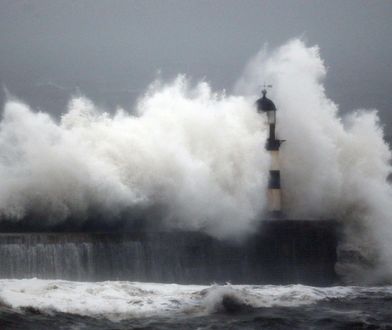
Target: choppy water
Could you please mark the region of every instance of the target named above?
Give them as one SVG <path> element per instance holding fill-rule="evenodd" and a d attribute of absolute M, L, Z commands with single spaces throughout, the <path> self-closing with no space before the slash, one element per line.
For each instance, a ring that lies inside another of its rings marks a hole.
<path fill-rule="evenodd" d="M 215 285 L 205 286 L 111 281 L 105 282 L 79 282 L 32 279 L 28 280 L 0 280 L 0 329 L 261 329 L 392 329 L 392 286 L 378 287 L 335 287 L 321 288 L 299 285 L 279 286 L 263 285 Z"/>

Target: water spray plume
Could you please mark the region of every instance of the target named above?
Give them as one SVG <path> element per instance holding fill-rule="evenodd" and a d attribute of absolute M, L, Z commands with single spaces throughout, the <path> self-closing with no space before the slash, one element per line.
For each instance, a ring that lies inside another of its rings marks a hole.
<path fill-rule="evenodd" d="M 327 97 L 323 85 L 326 69 L 317 47 L 308 47 L 300 40 L 294 39 L 271 53 L 265 48 L 250 61 L 235 87 L 235 95 L 213 92 L 205 81 L 192 87 L 183 75 L 168 83 L 154 83 L 139 100 L 132 114 L 121 109 L 112 114 L 103 113 L 92 102 L 81 96 L 72 99 L 66 112 L 58 124 L 47 114 L 33 111 L 26 105 L 12 99 L 6 103 L 0 129 L 0 214 L 17 222 L 31 212 L 42 212 L 48 225 L 63 221 L 72 216 L 84 221 L 93 209 L 107 215 L 108 221 L 123 210 L 159 208 L 161 217 L 167 227 L 206 232 L 219 238 L 243 237 L 255 230 L 266 207 L 266 191 L 270 158 L 264 147 L 267 136 L 267 126 L 254 107 L 254 102 L 259 96 L 259 88 L 265 81 L 273 85 L 270 95 L 278 108 L 277 134 L 286 140 L 281 149 L 281 167 L 283 198 L 286 214 L 294 218 L 335 218 L 347 224 L 357 224 L 361 229 L 347 241 L 366 252 L 377 255 L 380 275 L 392 275 L 392 207 L 390 203 L 392 190 L 386 179 L 391 172 L 391 153 L 375 110 L 358 110 L 342 117 L 336 104 Z"/>
<path fill-rule="evenodd" d="M 392 208 L 390 202 L 392 195 L 392 190 L 387 178 L 391 171 L 391 152 L 385 140 L 376 110 L 357 110 L 344 116 L 340 115 L 338 106 L 326 96 L 323 83 L 326 73 L 326 68 L 320 56 L 318 47 L 307 47 L 301 40 L 292 40 L 269 55 L 264 49 L 248 64 L 243 76 L 236 85 L 236 92 L 251 95 L 264 80 L 273 83 L 273 98 L 279 109 L 278 132 L 288 141 L 282 145 L 281 162 L 283 197 L 287 213 L 294 217 L 327 218 L 335 218 L 347 224 L 347 231 L 354 231 L 351 227 L 359 229 L 347 237 L 348 243 L 371 259 L 377 254 L 380 273 L 392 274 Z"/>
<path fill-rule="evenodd" d="M 136 109 L 137 115 L 133 116 L 120 109 L 113 116 L 100 112 L 91 101 L 81 97 L 71 100 L 68 110 L 62 117 L 60 123 L 55 123 L 46 113 L 35 113 L 26 105 L 13 101 L 6 104 L 0 130 L 1 167 L 0 210 L 5 217 L 17 220 L 32 212 L 40 212 L 49 224 L 64 221 L 70 216 L 87 219 L 91 208 L 98 208 L 108 217 L 126 208 L 141 207 L 147 209 L 158 206 L 167 226 L 190 230 L 202 230 L 219 237 L 243 235 L 251 232 L 264 205 L 263 193 L 265 189 L 268 158 L 262 151 L 265 138 L 265 128 L 263 122 L 244 98 L 221 95 L 212 92 L 205 82 L 191 88 L 184 77 L 180 77 L 170 84 L 155 84 L 139 102 Z"/>

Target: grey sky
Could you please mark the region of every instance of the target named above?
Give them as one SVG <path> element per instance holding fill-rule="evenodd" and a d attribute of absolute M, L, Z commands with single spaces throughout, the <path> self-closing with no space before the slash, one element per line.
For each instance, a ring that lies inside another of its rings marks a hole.
<path fill-rule="evenodd" d="M 137 95 L 154 79 L 158 70 L 162 71 L 162 77 L 171 77 L 178 73 L 186 73 L 196 79 L 205 77 L 216 88 L 231 88 L 248 60 L 267 42 L 272 47 L 278 46 L 291 38 L 301 36 L 310 44 L 318 44 L 328 67 L 327 93 L 344 111 L 360 107 L 375 107 L 380 109 L 382 118 L 392 132 L 392 100 L 391 96 L 392 72 L 392 1 L 351 1 L 345 0 L 329 1 L 253 1 L 245 0 L 183 1 L 127 1 L 105 0 L 64 1 L 52 0 L 0 0 L 0 81 L 12 92 L 34 106 L 58 115 L 62 110 L 77 86 L 95 101 L 108 106 L 119 104 L 126 106 L 132 103 Z"/>

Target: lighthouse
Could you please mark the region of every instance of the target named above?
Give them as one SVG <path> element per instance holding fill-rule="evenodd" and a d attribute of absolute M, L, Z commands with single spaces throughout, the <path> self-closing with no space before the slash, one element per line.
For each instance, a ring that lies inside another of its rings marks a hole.
<path fill-rule="evenodd" d="M 280 180 L 279 154 L 279 150 L 283 140 L 277 139 L 275 131 L 276 125 L 276 106 L 270 99 L 266 97 L 267 91 L 264 87 L 262 91 L 262 97 L 256 101 L 257 108 L 258 112 L 266 114 L 266 118 L 269 126 L 269 134 L 265 148 L 270 153 L 271 159 L 271 164 L 269 173 L 268 192 L 268 206 L 269 216 L 273 218 L 278 218 L 282 217 L 281 183 Z"/>

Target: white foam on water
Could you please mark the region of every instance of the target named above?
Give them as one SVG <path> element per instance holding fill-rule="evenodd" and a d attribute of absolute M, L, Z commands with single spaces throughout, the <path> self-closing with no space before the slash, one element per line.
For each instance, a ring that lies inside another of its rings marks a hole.
<path fill-rule="evenodd" d="M 166 317 L 177 316 L 200 316 L 222 311 L 223 298 L 229 297 L 246 306 L 254 308 L 283 306 L 288 307 L 294 307 L 311 304 L 330 298 L 343 298 L 360 292 L 361 288 L 349 287 L 341 287 L 319 288 L 300 285 L 279 286 L 265 285 L 213 285 L 209 286 L 129 282 L 121 281 L 93 282 L 76 282 L 57 280 L 26 279 L 24 280 L 0 280 L 0 301 L 6 306 L 21 311 L 25 308 L 32 308 L 44 313 L 60 312 L 95 317 L 104 317 L 116 321 L 124 319 L 158 316 Z M 382 288 L 369 288 L 365 290 L 381 291 L 392 294 L 392 286 Z"/>

